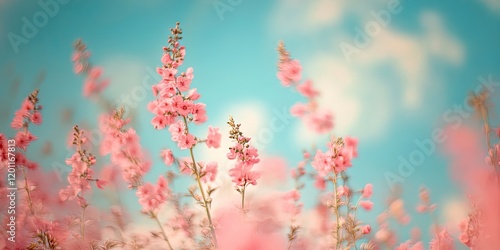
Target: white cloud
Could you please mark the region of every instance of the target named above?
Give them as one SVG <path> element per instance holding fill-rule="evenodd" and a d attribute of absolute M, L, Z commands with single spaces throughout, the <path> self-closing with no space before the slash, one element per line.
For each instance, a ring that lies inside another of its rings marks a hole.
<path fill-rule="evenodd" d="M 401 34 L 389 29 L 381 30 L 379 35 L 373 39 L 372 43 L 358 55 L 356 59 L 358 63 L 361 63 L 369 66 L 373 66 L 382 63 L 390 62 L 400 74 L 403 87 L 402 100 L 404 105 L 409 108 L 415 108 L 421 105 L 422 99 L 423 89 L 427 72 L 425 49 L 416 38 L 408 35 Z"/>
<path fill-rule="evenodd" d="M 346 0 L 333 1 L 329 0 L 314 0 L 310 1 L 292 0 L 281 0 L 276 3 L 274 11 L 272 13 L 270 22 L 271 28 L 274 33 L 296 33 L 294 32 L 308 33 L 316 31 L 326 26 L 334 24 L 340 21 L 345 11 L 347 4 Z"/>
<path fill-rule="evenodd" d="M 445 226 L 447 227 L 451 234 L 458 236 L 459 234 L 458 225 L 463 219 L 467 217 L 468 213 L 468 207 L 466 203 L 461 199 L 457 197 L 452 197 L 447 199 L 443 205 L 443 210 L 442 210 L 444 221 Z"/>
<path fill-rule="evenodd" d="M 421 21 L 424 31 L 422 35 L 412 35 L 403 33 L 390 28 L 384 29 L 373 39 L 371 44 L 358 55 L 357 62 L 374 65 L 378 63 L 383 63 L 389 60 L 398 71 L 401 76 L 402 91 L 402 101 L 406 108 L 411 109 L 420 108 L 423 102 L 424 93 L 430 90 L 426 87 L 430 76 L 430 66 L 434 58 L 441 59 L 454 66 L 458 66 L 463 63 L 465 56 L 465 49 L 461 42 L 448 32 L 442 19 L 437 13 L 428 11 L 421 14 Z"/>
<path fill-rule="evenodd" d="M 431 67 L 434 59 L 441 60 L 453 66 L 460 66 L 465 59 L 465 49 L 461 42 L 448 31 L 442 19 L 437 13 L 426 11 L 421 13 L 420 19 L 423 30 L 420 34 L 404 32 L 395 29 L 393 24 L 381 28 L 379 32 L 361 52 L 354 57 L 354 63 L 348 64 L 344 58 L 338 58 L 336 53 L 330 53 L 331 49 L 339 52 L 339 42 L 352 42 L 352 27 L 330 29 L 328 35 L 334 38 L 333 48 L 313 48 L 321 52 L 322 56 L 314 58 L 298 58 L 304 61 L 311 61 L 304 68 L 305 75 L 310 76 L 324 96 L 320 104 L 333 108 L 335 119 L 335 132 L 340 134 L 358 132 L 364 137 L 369 137 L 383 133 L 388 121 L 396 110 L 415 111 L 425 105 L 424 98 L 428 94 L 438 95 L 443 89 L 428 84 L 433 78 L 438 77 Z M 280 35 L 294 34 L 312 36 L 326 36 L 319 33 L 320 29 L 329 26 L 357 20 L 363 25 L 374 18 L 368 14 L 372 10 L 381 10 L 387 8 L 387 1 L 375 1 L 363 6 L 344 1 L 333 1 L 327 2 L 322 0 L 303 2 L 296 0 L 281 0 L 271 15 L 271 30 Z M 375 79 L 367 74 L 372 69 L 383 65 L 390 66 L 398 80 L 391 80 L 387 85 L 388 78 L 382 76 Z M 317 139 L 302 126 L 297 126 L 298 141 L 309 142 Z M 320 14 L 315 16 L 313 10 L 321 10 Z M 372 93 L 368 96 L 360 93 Z M 399 87 L 391 88 L 396 83 Z M 345 18 L 349 14 L 349 20 Z"/>
<path fill-rule="evenodd" d="M 376 80 L 363 76 L 362 71 L 346 64 L 341 59 L 326 55 L 321 55 L 312 58 L 305 66 L 307 75 L 311 77 L 316 87 L 320 90 L 321 94 L 319 101 L 320 106 L 330 110 L 334 113 L 334 131 L 336 135 L 341 136 L 351 135 L 363 139 L 372 139 L 383 135 L 386 126 L 392 113 L 390 91 L 387 86 L 381 84 L 377 84 Z M 322 137 L 312 132 L 301 122 L 296 129 L 299 142 L 308 144 L 317 143 Z"/>
<path fill-rule="evenodd" d="M 464 47 L 460 41 L 447 31 L 444 22 L 440 16 L 434 12 L 428 11 L 421 14 L 421 23 L 425 31 L 426 35 L 423 42 L 426 46 L 427 50 L 432 54 L 437 56 L 445 60 L 451 64 L 459 65 L 463 63 L 465 55 L 465 51 Z"/>

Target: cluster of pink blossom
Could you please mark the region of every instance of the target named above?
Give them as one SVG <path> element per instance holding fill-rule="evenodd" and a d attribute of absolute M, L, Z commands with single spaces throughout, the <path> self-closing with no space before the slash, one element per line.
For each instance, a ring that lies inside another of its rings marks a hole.
<path fill-rule="evenodd" d="M 0 181 L 0 194 L 4 197 L 12 196 L 13 176 L 17 177 L 17 181 L 14 182 L 17 189 L 15 196 L 17 198 L 15 204 L 5 199 L 0 200 L 0 207 L 9 208 L 8 215 L 2 218 L 2 226 L 0 248 L 5 249 L 61 249 L 61 242 L 65 241 L 67 237 L 66 227 L 60 217 L 55 211 L 58 207 L 58 198 L 55 193 L 53 176 L 45 173 L 38 167 L 38 163 L 28 160 L 26 156 L 28 147 L 38 138 L 29 131 L 29 124 L 41 125 L 42 121 L 41 111 L 42 106 L 38 104 L 38 90 L 34 90 L 23 102 L 20 109 L 15 112 L 15 116 L 11 124 L 12 129 L 19 130 L 14 138 L 8 139 L 4 134 L 0 133 L 0 171 L 4 177 L 9 173 L 9 182 Z M 15 216 L 16 231 L 12 231 L 12 220 Z M 8 166 L 9 170 L 3 167 Z M 11 172 L 12 168 L 16 171 Z"/>
<path fill-rule="evenodd" d="M 71 59 L 74 64 L 74 72 L 77 74 L 84 74 L 86 78 L 83 87 L 83 95 L 86 97 L 94 96 L 102 92 L 110 83 L 109 79 L 102 79 L 102 75 L 103 71 L 102 68 L 93 66 L 89 63 L 89 59 L 91 54 L 87 49 L 86 44 L 81 40 L 77 40 L 74 45 L 74 50 L 75 50 Z"/>
<path fill-rule="evenodd" d="M 127 183 L 129 188 L 134 188 L 140 186 L 142 182 L 142 178 L 149 170 L 151 166 L 151 162 L 147 158 L 140 144 L 140 139 L 135 130 L 131 127 L 127 128 L 126 127 L 129 122 L 129 119 L 123 119 L 124 109 L 121 108 L 114 111 L 113 115 L 102 115 L 100 119 L 100 129 L 103 134 L 103 140 L 100 146 L 100 153 L 104 156 L 110 154 L 112 164 L 120 168 L 123 178 Z"/>
<path fill-rule="evenodd" d="M 187 131 L 187 121 L 191 121 L 197 124 L 204 123 L 208 119 L 205 108 L 206 105 L 202 103 L 195 103 L 200 97 L 196 89 L 190 89 L 191 83 L 194 77 L 192 68 L 188 68 L 185 72 L 178 74 L 178 67 L 182 65 L 186 54 L 184 46 L 180 46 L 179 42 L 182 32 L 178 26 L 172 30 L 172 36 L 168 39 L 169 46 L 163 48 L 165 52 L 161 59 L 163 66 L 157 69 L 157 73 L 161 76 L 162 80 L 157 84 L 152 87 L 153 93 L 157 99 L 149 103 L 148 110 L 156 116 L 152 120 L 153 126 L 157 129 L 162 129 L 170 125 L 169 131 L 172 132 L 172 139 L 178 143 L 180 148 L 191 148 L 196 142 L 195 137 Z"/>
<path fill-rule="evenodd" d="M 229 170 L 229 173 L 232 178 L 233 183 L 238 187 L 244 188 L 248 185 L 257 185 L 257 180 L 260 176 L 258 172 L 254 171 L 253 168 L 255 164 L 259 163 L 260 159 L 259 160 L 258 150 L 249 143 L 252 138 L 244 137 L 240 129 L 241 124 L 236 124 L 231 116 L 228 124 L 231 126 L 230 137 L 234 142 L 234 146 L 229 148 L 229 152 L 226 157 L 230 160 L 236 160 L 235 166 Z"/>
<path fill-rule="evenodd" d="M 11 123 L 11 127 L 18 130 L 24 127 L 29 123 L 32 123 L 39 126 L 42 122 L 42 116 L 40 111 L 42 110 L 42 106 L 38 104 L 35 99 L 38 94 L 38 89 L 33 93 L 28 98 L 24 100 L 19 110 L 16 111 L 13 119 Z"/>
<path fill-rule="evenodd" d="M 402 243 L 394 249 L 399 250 L 424 250 L 424 244 L 420 239 L 420 232 L 416 227 L 411 233 L 412 239 Z"/>
<path fill-rule="evenodd" d="M 168 129 L 171 134 L 171 139 L 177 143 L 178 148 L 182 150 L 189 149 L 190 158 L 178 162 L 182 172 L 187 173 L 195 177 L 198 185 L 199 195 L 196 189 L 190 189 L 190 196 L 205 209 L 208 222 L 208 229 L 211 233 L 205 237 L 209 239 L 208 247 L 217 247 L 217 238 L 213 221 L 210 209 L 212 200 L 210 196 L 215 189 L 209 186 L 205 187 L 204 183 L 215 181 L 218 169 L 217 163 L 213 162 L 206 163 L 196 161 L 193 149 L 196 144 L 205 142 L 208 148 L 218 148 L 220 145 L 221 135 L 217 128 L 209 127 L 207 139 L 203 140 L 194 136 L 189 130 L 189 123 L 193 123 L 198 125 L 207 121 L 206 104 L 199 102 L 195 102 L 201 97 L 196 88 L 191 89 L 191 84 L 194 77 L 192 68 L 189 68 L 184 72 L 179 73 L 179 67 L 183 64 L 186 53 L 185 47 L 180 45 L 179 41 L 182 39 L 182 31 L 178 22 L 176 27 L 172 28 L 168 41 L 168 46 L 163 48 L 164 53 L 161 59 L 163 66 L 157 69 L 157 73 L 161 76 L 161 81 L 151 88 L 156 99 L 148 104 L 147 109 L 155 115 L 151 122 L 155 129 L 163 129 L 168 126 Z M 176 160 L 173 156 L 171 149 L 165 149 L 160 153 L 166 165 L 170 165 Z M 166 235 L 163 232 L 163 238 L 172 249 Z"/>
<path fill-rule="evenodd" d="M 16 146 L 20 149 L 25 151 L 29 145 L 37 139 L 29 130 L 29 124 L 40 125 L 42 122 L 42 113 L 41 115 L 42 105 L 38 105 L 38 90 L 36 90 L 24 100 L 19 110 L 17 110 L 11 123 L 11 127 L 17 131 L 17 132 L 14 138 Z M 37 168 L 38 163 L 27 159 L 24 154 L 20 152 L 16 152 L 16 165 L 20 165 L 32 170 Z M 7 159 L 6 154 L 7 153 L 6 138 L 4 138 L 1 143 L 0 154 L 1 155 L 0 162 L 1 162 Z"/>
<path fill-rule="evenodd" d="M 299 61 L 294 59 L 290 58 L 289 52 L 285 49 L 283 42 L 279 42 L 278 51 L 280 56 L 279 60 L 277 77 L 285 87 L 294 86 L 299 93 L 308 99 L 308 103 L 297 103 L 292 106 L 290 110 L 291 114 L 302 119 L 314 131 L 321 134 L 324 133 L 328 133 L 333 127 L 333 114 L 329 111 L 319 109 L 316 98 L 319 96 L 319 92 L 315 89 L 311 80 L 307 80 L 300 84 L 302 77 L 302 67 Z"/>
<path fill-rule="evenodd" d="M 139 203 L 140 203 L 142 207 L 144 212 L 148 213 L 152 213 L 157 211 L 160 207 L 160 206 L 166 202 L 168 198 L 169 190 L 168 183 L 164 177 L 165 176 L 160 176 L 156 185 L 156 186 L 150 183 L 146 183 L 143 185 L 138 187 L 137 193 L 136 193 L 139 199 Z"/>
<path fill-rule="evenodd" d="M 337 174 L 346 170 L 352 166 L 351 160 L 355 157 L 357 157 L 357 140 L 351 137 L 341 138 L 334 139 L 328 143 L 328 149 L 325 153 L 318 149 L 313 159 L 312 165 L 318 172 L 319 176 L 323 177 L 327 176 L 332 173 Z"/>
<path fill-rule="evenodd" d="M 418 212 L 422 213 L 427 212 L 431 213 L 435 210 L 436 206 L 436 204 L 431 204 L 430 199 L 429 191 L 425 188 L 421 188 L 419 197 L 421 202 L 416 208 Z"/>
<path fill-rule="evenodd" d="M 84 196 L 84 192 L 91 189 L 90 182 L 96 182 L 96 185 L 100 188 L 104 187 L 105 182 L 99 180 L 94 178 L 94 171 L 91 167 L 96 164 L 96 157 L 87 151 L 84 147 L 84 143 L 86 140 L 84 133 L 78 126 L 75 126 L 73 136 L 73 144 L 76 148 L 76 152 L 71 157 L 66 160 L 66 162 L 72 169 L 67 178 L 69 185 L 64 189 L 59 192 L 59 196 L 63 201 L 76 199 L 79 205 L 83 207 L 89 206 Z"/>

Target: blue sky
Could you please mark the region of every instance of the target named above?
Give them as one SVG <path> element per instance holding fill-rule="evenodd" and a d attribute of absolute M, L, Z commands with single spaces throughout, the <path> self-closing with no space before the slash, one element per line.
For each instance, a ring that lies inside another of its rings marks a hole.
<path fill-rule="evenodd" d="M 40 98 L 44 108 L 44 124 L 33 131 L 41 138 L 29 153 L 32 159 L 40 159 L 48 169 L 55 162 L 63 162 L 67 151 L 61 147 L 74 123 L 95 127 L 99 107 L 81 96 L 82 78 L 73 74 L 70 58 L 73 41 L 82 37 L 92 52 L 92 62 L 103 67 L 112 84 L 105 94 L 111 100 L 121 100 L 121 96 L 137 91 L 148 95 L 137 99 L 136 105 L 128 108 L 135 114 L 134 123 L 144 144 L 156 161 L 151 178 L 163 171 L 156 156 L 161 148 L 174 146 L 166 131 L 154 131 L 149 123 L 151 116 L 146 110 L 147 102 L 153 98 L 149 90 L 140 86 L 154 83 L 155 75 L 151 73 L 160 64 L 161 48 L 166 42 L 169 28 L 180 22 L 184 32 L 183 44 L 187 47 L 186 65 L 194 67 L 195 77 L 193 87 L 197 87 L 208 108 L 209 122 L 199 128 L 199 133 L 204 134 L 209 123 L 223 128 L 228 115 L 232 114 L 252 136 L 258 137 L 276 115 L 302 99 L 297 93 L 281 86 L 275 76 L 277 56 L 275 48 L 279 40 L 284 40 L 292 55 L 303 63 L 304 77 L 312 79 L 322 93 L 320 104 L 333 110 L 336 124 L 334 135 L 351 135 L 360 138 L 360 155 L 351 171 L 355 185 L 361 186 L 370 181 L 375 185 L 375 212 L 383 210 L 382 203 L 389 193 L 388 174 L 399 174 L 400 157 L 407 159 L 419 148 L 415 142 L 431 138 L 433 129 L 449 125 L 455 104 L 463 104 L 469 91 L 478 86 L 480 76 L 500 79 L 500 0 L 466 1 L 420 1 L 402 0 L 398 5 L 400 11 L 392 14 L 386 26 L 379 25 L 380 30 L 348 61 L 341 48 L 342 43 L 354 44 L 358 29 L 362 30 L 375 19 L 371 12 L 388 11 L 388 1 L 377 0 L 368 2 L 315 0 L 240 1 L 212 0 L 188 1 L 94 1 L 70 0 L 63 4 L 55 1 L 0 0 L 0 64 L 2 132 L 13 135 L 8 125 L 21 100 L 35 88 L 38 74 L 46 75 L 40 86 Z M 440 204 L 453 204 L 456 190 L 448 176 L 447 161 L 439 152 L 437 143 L 435 152 L 426 155 L 423 163 L 404 179 L 405 196 L 409 201 L 408 208 L 412 210 L 420 185 L 428 186 Z M 299 120 L 289 119 L 283 130 L 274 131 L 270 139 L 262 137 L 259 144 L 264 144 L 263 154 L 267 156 L 285 156 L 290 167 L 300 160 L 300 151 L 314 143 L 321 146 L 324 140 L 306 132 Z M 57 9 L 30 39 L 23 33 L 23 17 L 31 21 L 46 12 L 40 2 L 57 3 Z M 51 157 L 44 157 L 38 152 L 47 141 L 53 143 L 55 152 Z M 27 42 L 14 47 L 9 34 L 21 35 Z M 224 150 L 214 154 L 203 151 L 201 155 L 219 160 Z M 71 111 L 73 115 L 69 121 L 61 122 L 61 113 Z M 304 195 L 305 203 L 311 205 L 315 197 L 313 192 Z M 422 216 L 416 214 L 414 220 L 428 221 Z M 19 85 L 16 91 L 12 84 L 17 81 Z"/>

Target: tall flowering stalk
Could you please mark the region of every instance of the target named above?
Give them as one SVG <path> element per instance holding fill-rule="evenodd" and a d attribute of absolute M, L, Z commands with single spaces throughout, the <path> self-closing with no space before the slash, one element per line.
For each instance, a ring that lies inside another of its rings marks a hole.
<path fill-rule="evenodd" d="M 40 125 L 42 122 L 42 116 L 41 114 L 42 106 L 38 104 L 39 101 L 38 96 L 39 90 L 34 90 L 23 102 L 20 109 L 16 112 L 10 126 L 18 131 L 14 138 L 17 149 L 17 153 L 15 155 L 16 167 L 22 171 L 24 180 L 24 189 L 26 192 L 28 206 L 32 215 L 36 213 L 33 204 L 33 200 L 31 192 L 32 188 L 28 179 L 27 169 L 31 169 L 33 170 L 37 168 L 38 164 L 27 159 L 25 155 L 27 149 L 30 144 L 38 138 L 29 131 L 29 124 Z"/>
<path fill-rule="evenodd" d="M 119 108 L 114 111 L 112 115 L 102 115 L 100 121 L 100 130 L 104 133 L 103 140 L 100 149 L 102 155 L 111 155 L 111 163 L 121 169 L 122 176 L 130 189 L 137 189 L 136 194 L 139 199 L 139 203 L 142 207 L 142 212 L 147 215 L 155 221 L 160 229 L 160 233 L 154 233 L 152 234 L 164 240 L 170 249 L 174 249 L 161 223 L 158 218 L 158 212 L 162 206 L 166 203 L 170 196 L 170 190 L 168 186 L 168 182 L 164 176 L 160 176 L 156 185 L 143 182 L 143 177 L 150 169 L 151 163 L 147 158 L 139 142 L 141 140 L 133 128 L 127 126 L 131 120 L 124 118 L 125 111 L 124 108 Z"/>
<path fill-rule="evenodd" d="M 357 156 L 357 141 L 349 137 L 345 138 L 334 138 L 327 144 L 328 148 L 326 152 L 318 150 L 315 155 L 312 164 L 320 177 L 331 181 L 333 188 L 332 198 L 328 204 L 335 217 L 335 227 L 332 231 L 336 249 L 339 249 L 344 246 L 348 248 L 356 246 L 356 242 L 365 234 L 369 234 L 372 228 L 368 225 L 362 226 L 356 218 L 356 212 L 359 206 L 368 211 L 372 209 L 373 204 L 369 199 L 372 193 L 372 187 L 370 183 L 362 190 L 358 192 L 360 195 L 356 204 L 350 203 L 354 194 L 352 190 L 348 185 L 346 172 L 352 165 L 351 160 Z"/>
<path fill-rule="evenodd" d="M 311 164 L 317 173 L 317 181 L 320 186 L 324 186 L 323 180 L 329 180 L 333 186 L 333 194 L 331 200 L 328 201 L 328 205 L 335 217 L 334 227 L 332 236 L 334 240 L 336 249 L 356 247 L 356 242 L 365 234 L 369 234 L 372 228 L 368 225 L 361 226 L 356 219 L 356 212 L 359 206 L 367 210 L 371 210 L 373 203 L 367 199 L 371 196 L 372 188 L 371 184 L 367 185 L 360 193 L 361 194 L 358 200 L 355 204 L 351 203 L 353 193 L 348 183 L 349 178 L 346 172 L 347 169 L 352 166 L 351 161 L 354 157 L 357 157 L 357 140 L 350 137 L 344 138 L 333 138 L 328 144 L 328 149 L 325 153 L 318 149 Z M 333 127 L 333 117 L 330 111 L 321 111 L 318 106 L 316 99 L 320 93 L 313 86 L 312 80 L 308 80 L 301 84 L 300 83 L 302 76 L 302 67 L 299 61 L 290 57 L 290 53 L 286 49 L 283 42 L 280 42 L 277 49 L 279 54 L 278 70 L 277 77 L 285 87 L 293 86 L 301 94 L 308 99 L 308 103 L 297 103 L 290 110 L 291 114 L 300 118 L 308 124 L 311 129 L 318 133 L 325 133 L 330 131 Z M 296 230 L 292 224 L 291 231 L 289 235 L 289 248 L 294 237 L 296 237 Z M 296 189 L 293 197 L 300 197 Z"/>
<path fill-rule="evenodd" d="M 129 188 L 136 188 L 142 185 L 142 177 L 150 170 L 151 164 L 150 160 L 146 157 L 145 153 L 140 143 L 140 139 L 135 130 L 131 127 L 127 127 L 130 121 L 129 119 L 124 118 L 125 108 L 118 108 L 110 115 L 101 115 L 99 128 L 103 133 L 103 140 L 100 146 L 100 152 L 102 156 L 111 155 L 111 163 L 121 169 L 122 176 Z"/>
<path fill-rule="evenodd" d="M 280 41 L 277 49 L 279 54 L 278 71 L 277 76 L 283 86 L 288 87 L 292 86 L 303 96 L 309 101 L 305 103 L 300 102 L 293 105 L 290 110 L 291 114 L 302 119 L 307 125 L 310 128 L 314 131 L 320 134 L 328 133 L 333 127 L 333 116 L 330 111 L 322 110 L 318 107 L 317 98 L 320 93 L 314 88 L 312 80 L 307 80 L 300 84 L 302 77 L 302 67 L 299 61 L 290 57 L 290 53 L 286 49 L 284 43 Z"/>
<path fill-rule="evenodd" d="M 98 179 L 94 177 L 94 171 L 93 167 L 96 163 L 96 157 L 86 149 L 85 144 L 88 139 L 84 136 L 84 132 L 77 126 L 74 126 L 73 139 L 72 144 L 76 147 L 76 151 L 71 157 L 66 160 L 66 163 L 72 167 L 72 169 L 67 178 L 69 185 L 64 189 L 59 192 L 59 196 L 62 201 L 71 200 L 76 200 L 78 204 L 82 209 L 82 212 L 80 220 L 80 233 L 82 241 L 85 242 L 85 227 L 86 223 L 85 212 L 89 205 L 84 195 L 86 191 L 91 189 L 90 183 L 95 182 L 98 188 L 103 188 L 104 183 Z"/>
<path fill-rule="evenodd" d="M 83 87 L 83 96 L 88 97 L 96 96 L 99 94 L 109 85 L 110 81 L 107 79 L 103 79 L 102 76 L 103 71 L 102 68 L 92 65 L 89 61 L 91 54 L 87 49 L 86 44 L 80 39 L 74 43 L 74 52 L 72 58 L 71 58 L 74 64 L 74 72 L 85 76 L 85 81 Z"/>
<path fill-rule="evenodd" d="M 294 181 L 294 189 L 287 193 L 285 198 L 286 198 L 293 203 L 288 207 L 291 211 L 290 226 L 288 235 L 288 245 L 287 249 L 292 249 L 293 242 L 297 239 L 300 226 L 296 222 L 297 217 L 300 213 L 303 205 L 304 204 L 300 203 L 301 191 L 304 187 L 304 183 L 302 180 L 306 175 L 305 166 L 309 163 L 311 159 L 310 154 L 306 151 L 303 155 L 303 160 L 297 164 L 296 168 L 292 169 L 291 176 Z"/>
<path fill-rule="evenodd" d="M 205 210 L 211 234 L 213 244 L 217 249 L 217 238 L 210 208 L 212 203 L 211 194 L 215 189 L 209 187 L 207 188 L 203 185 L 202 180 L 206 173 L 203 169 L 203 164 L 197 162 L 195 156 L 193 148 L 199 143 L 206 142 L 207 146 L 212 147 L 218 147 L 220 142 L 220 136 L 217 136 L 218 131 L 209 128 L 209 137 L 206 141 L 196 138 L 189 130 L 189 123 L 201 124 L 207 121 L 207 117 L 205 107 L 206 105 L 200 102 L 196 102 L 200 97 L 196 90 L 189 88 L 194 77 L 192 68 L 188 68 L 185 72 L 178 73 L 178 68 L 183 64 L 186 51 L 184 46 L 181 46 L 179 42 L 182 38 L 182 31 L 178 22 L 176 27 L 171 29 L 171 34 L 168 40 L 168 46 L 163 48 L 164 54 L 161 59 L 163 66 L 157 69 L 157 73 L 161 76 L 162 80 L 151 88 L 156 99 L 148 104 L 148 110 L 155 115 L 151 122 L 155 129 L 164 129 L 167 125 L 171 134 L 171 138 L 181 150 L 189 150 L 190 160 L 184 162 L 185 166 L 195 177 L 201 197 L 197 195 L 193 189 L 190 190 L 191 195 Z"/>
<path fill-rule="evenodd" d="M 493 168 L 495 176 L 497 174 L 497 180 L 499 180 L 500 163 L 499 162 L 500 144 L 492 145 L 491 138 L 492 129 L 490 125 L 489 116 L 489 107 L 492 105 L 489 102 L 489 94 L 485 89 L 481 93 L 477 94 L 471 94 L 469 98 L 469 103 L 474 109 L 481 119 L 483 123 L 483 125 L 488 153 L 487 163 Z"/>
<path fill-rule="evenodd" d="M 257 185 L 257 180 L 260 176 L 259 173 L 253 170 L 255 164 L 259 163 L 260 159 L 258 157 L 258 150 L 250 144 L 251 138 L 245 137 L 240 130 L 241 124 L 235 124 L 233 117 L 230 117 L 228 123 L 231 128 L 229 134 L 229 138 L 233 140 L 234 146 L 230 147 L 227 156 L 228 160 L 236 160 L 235 166 L 229 170 L 229 173 L 232 178 L 232 182 L 236 185 L 236 190 L 242 195 L 241 206 L 242 211 L 245 212 L 245 190 L 248 185 Z"/>
<path fill-rule="evenodd" d="M 481 162 L 477 162 L 470 160 L 478 156 L 476 151 L 479 145 L 471 146 L 474 140 L 480 141 L 472 135 L 470 131 L 463 130 L 451 135 L 458 140 L 447 145 L 448 150 L 454 155 L 455 160 L 454 167 L 459 167 L 456 172 L 460 174 L 464 173 L 465 177 L 462 181 L 465 188 L 470 210 L 468 216 L 462 220 L 458 226 L 461 233 L 459 239 L 463 244 L 473 249 L 481 249 L 496 248 L 500 247 L 500 241 L 497 236 L 500 232 L 500 214 L 497 209 L 500 205 L 500 163 L 499 159 L 500 151 L 500 129 L 496 128 L 496 136 L 492 135 L 493 130 L 490 124 L 490 108 L 493 107 L 488 89 L 484 88 L 481 92 L 471 94 L 469 98 L 469 105 L 473 107 L 483 126 L 484 139 L 487 147 L 485 165 Z M 468 144 L 462 142 L 467 140 Z M 496 144 L 492 139 L 496 139 Z M 467 167 L 462 165 L 467 163 Z"/>

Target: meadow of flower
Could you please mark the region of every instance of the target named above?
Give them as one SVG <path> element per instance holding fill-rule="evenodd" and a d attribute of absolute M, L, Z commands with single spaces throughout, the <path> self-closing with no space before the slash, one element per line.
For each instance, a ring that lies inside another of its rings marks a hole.
<path fill-rule="evenodd" d="M 160 64 L 156 71 L 161 80 L 151 88 L 154 98 L 142 109 L 151 115 L 150 129 L 167 131 L 175 148 L 164 147 L 160 152 L 149 152 L 133 125 L 133 118 L 125 107 L 114 107 L 103 94 L 113 82 L 103 76 L 103 68 L 93 64 L 90 50 L 82 40 L 75 41 L 72 59 L 75 73 L 84 77 L 82 93 L 88 100 L 87 106 L 104 103 L 96 117 L 103 141 L 93 146 L 89 130 L 78 123 L 69 133 L 68 144 L 73 154 L 64 161 L 70 170 L 60 182 L 56 172 L 45 169 L 30 155 L 30 146 L 38 141 L 32 130 L 34 126 L 44 127 L 43 116 L 53 111 L 43 108 L 44 99 L 39 99 L 39 93 L 44 91 L 43 86 L 29 94 L 10 119 L 10 126 L 16 135 L 11 138 L 0 132 L 0 172 L 5 178 L 0 179 L 1 234 L 0 249 L 212 249 L 226 250 L 325 249 L 455 249 L 457 245 L 474 249 L 500 249 L 500 175 L 500 131 L 490 124 L 490 96 L 486 89 L 470 96 L 469 101 L 482 125 L 482 130 L 466 127 L 445 130 L 449 140 L 444 146 L 444 152 L 449 158 L 452 177 L 462 188 L 462 197 L 470 204 L 469 213 L 455 228 L 461 231 L 458 238 L 451 237 L 449 225 L 442 225 L 436 212 L 440 207 L 440 202 L 432 199 L 432 190 L 421 187 L 418 207 L 407 206 L 398 187 L 386 196 L 386 203 L 377 205 L 385 208 L 382 213 L 374 214 L 372 196 L 378 187 L 366 182 L 363 186 L 353 186 L 351 168 L 361 168 L 352 163 L 358 156 L 358 140 L 352 135 L 336 136 L 333 112 L 316 101 L 321 92 L 316 89 L 313 79 L 304 79 L 301 62 L 293 57 L 282 41 L 277 44 L 277 78 L 274 83 L 283 85 L 283 91 L 296 91 L 305 102 L 298 102 L 290 108 L 290 113 L 309 130 L 329 139 L 327 145 L 306 145 L 301 153 L 303 159 L 292 168 L 281 167 L 281 162 L 262 159 L 261 150 L 245 132 L 246 125 L 231 117 L 227 117 L 228 134 L 221 134 L 221 128 L 209 126 L 205 134 L 194 134 L 197 126 L 210 123 L 207 111 L 210 107 L 201 102 L 203 94 L 196 89 L 195 69 L 184 65 L 188 48 L 182 45 L 183 33 L 179 22 L 171 30 L 165 46 L 158 53 Z M 115 200 L 122 187 L 131 191 L 149 225 L 138 226 L 119 199 L 111 206 L 104 206 L 93 197 L 103 193 Z M 431 242 L 422 242 L 421 232 L 428 229 L 413 228 L 410 239 L 401 238 L 393 227 L 394 223 L 405 225 L 411 222 L 410 210 L 425 214 L 431 218 Z M 222 170 L 220 163 L 203 159 L 196 149 L 220 150 L 222 136 L 232 140 L 230 148 L 224 148 L 232 166 Z M 305 207 L 302 200 L 304 186 L 314 187 L 318 192 L 314 208 Z M 216 180 L 221 171 L 226 171 L 230 175 L 229 185 L 223 185 Z M 144 178 L 154 168 L 160 168 L 162 173 L 151 183 Z M 290 179 L 294 187 L 288 191 L 275 185 Z M 366 223 L 358 217 L 361 212 L 375 219 L 376 223 Z M 182 178 L 189 181 L 186 189 L 175 183 Z M 162 166 L 152 164 L 152 157 L 162 157 Z"/>

